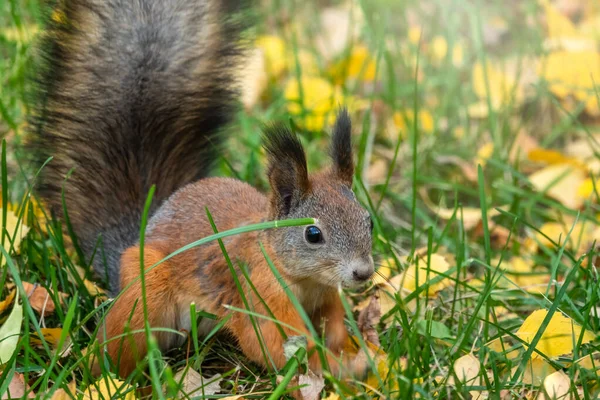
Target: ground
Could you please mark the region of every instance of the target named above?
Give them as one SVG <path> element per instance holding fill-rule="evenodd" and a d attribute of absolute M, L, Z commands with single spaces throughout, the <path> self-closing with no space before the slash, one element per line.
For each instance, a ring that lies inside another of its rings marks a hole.
<path fill-rule="evenodd" d="M 35 171 L 26 169 L 27 155 L 17 150 L 26 138 L 25 121 L 34 100 L 28 97 L 34 49 L 43 27 L 42 12 L 52 1 L 12 0 L 0 3 L 0 133 L 4 139 L 2 151 L 2 240 L 9 257 L 0 258 L 0 391 L 58 398 L 152 396 L 156 397 L 275 398 L 284 395 L 305 398 L 595 398 L 600 391 L 598 375 L 600 318 L 596 239 L 600 238 L 597 189 L 600 111 L 595 83 L 600 79 L 600 6 L 590 0 L 456 1 L 452 0 L 320 2 L 261 1 L 247 65 L 242 75 L 243 101 L 231 131 L 235 133 L 215 174 L 236 177 L 267 191 L 259 132 L 264 121 L 291 121 L 306 147 L 311 171 L 328 164 L 324 154 L 338 104 L 345 104 L 352 114 L 357 163 L 354 191 L 373 216 L 375 226 L 373 252 L 379 271 L 366 289 L 347 293 L 348 324 L 360 346 L 372 349 L 372 372 L 364 382 L 351 384 L 331 377 L 321 378 L 304 373 L 294 358 L 279 375 L 266 373 L 247 361 L 235 347 L 218 338 L 191 343 L 162 357 L 152 356 L 154 368 L 148 376 L 139 372 L 123 382 L 108 374 L 96 381 L 90 374 L 87 355 L 103 308 L 111 300 L 98 288 L 69 237 L 48 221 L 44 209 L 30 193 Z M 305 384 L 302 394 L 292 389 Z"/>

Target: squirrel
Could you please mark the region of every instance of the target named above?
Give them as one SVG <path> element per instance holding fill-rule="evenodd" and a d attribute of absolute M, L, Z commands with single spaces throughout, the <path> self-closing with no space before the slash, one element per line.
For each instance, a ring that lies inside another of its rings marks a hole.
<path fill-rule="evenodd" d="M 230 178 L 208 177 L 212 163 L 221 155 L 221 145 L 226 138 L 223 128 L 235 115 L 237 96 L 235 69 L 242 60 L 243 6 L 239 0 L 68 0 L 61 5 L 62 18 L 51 21 L 47 29 L 43 69 L 39 83 L 41 101 L 34 118 L 31 145 L 40 163 L 54 157 L 41 171 L 38 193 L 59 220 L 68 218 L 78 242 L 99 278 L 106 278 L 111 295 L 119 293 L 97 334 L 111 360 L 119 360 L 118 374 L 124 377 L 133 372 L 146 353 L 146 338 L 142 331 L 145 321 L 141 297 L 139 236 L 145 202 L 152 185 L 156 188 L 145 233 L 143 265 L 148 268 L 183 246 L 214 233 L 206 211 L 210 211 L 216 227 L 221 231 L 264 221 L 306 217 L 316 218 L 314 225 L 269 229 L 223 238 L 224 246 L 235 265 L 244 264 L 263 304 L 240 274 L 244 292 L 256 313 L 267 315 L 266 306 L 280 325 L 269 319 L 258 319 L 258 325 L 273 365 L 267 361 L 248 315 L 223 306 L 245 307 L 218 242 L 213 242 L 187 250 L 157 265 L 144 275 L 149 326 L 190 331 L 190 304 L 227 321 L 222 328 L 236 340 L 246 358 L 262 366 L 280 368 L 285 365 L 283 330 L 287 336 L 302 334 L 308 336 L 309 368 L 318 373 L 324 369 L 310 332 L 265 260 L 260 243 L 324 339 L 329 372 L 347 375 L 366 373 L 366 358 L 342 354 L 348 335 L 344 321 L 345 314 L 338 290 L 364 284 L 375 272 L 371 253 L 373 224 L 368 211 L 359 203 L 351 188 L 354 172 L 350 116 L 341 108 L 334 125 L 330 149 L 331 168 L 309 175 L 305 152 L 298 137 L 285 125 L 269 125 L 263 134 L 270 194 L 265 195 L 244 182 Z M 162 330 L 153 333 L 162 351 L 180 345 L 180 335 Z M 207 334 L 214 325 L 201 321 L 199 334 Z M 129 331 L 130 339 L 116 339 Z M 63 194 L 67 213 L 63 215 Z"/>

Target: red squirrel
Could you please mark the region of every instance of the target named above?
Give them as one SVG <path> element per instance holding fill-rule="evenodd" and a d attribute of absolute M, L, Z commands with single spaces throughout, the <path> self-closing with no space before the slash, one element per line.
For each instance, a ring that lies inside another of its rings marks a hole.
<path fill-rule="evenodd" d="M 363 374 L 367 367 L 364 358 L 339 355 L 348 336 L 344 321 L 345 314 L 337 287 L 353 287 L 369 280 L 374 270 L 371 248 L 372 222 L 368 212 L 360 205 L 351 189 L 354 171 L 350 117 L 343 109 L 336 118 L 330 148 L 331 168 L 309 175 L 304 149 L 295 134 L 283 125 L 268 126 L 263 135 L 268 163 L 267 177 L 272 191 L 266 196 L 244 182 L 229 178 L 207 178 L 211 165 L 221 154 L 220 145 L 225 139 L 223 128 L 233 116 L 238 98 L 234 70 L 244 60 L 240 45 L 243 6 L 237 0 L 68 0 L 61 5 L 64 17 L 51 22 L 46 32 L 45 54 L 39 87 L 41 101 L 33 120 L 32 143 L 40 163 L 53 156 L 41 173 L 38 192 L 58 218 L 63 218 L 63 188 L 68 216 L 79 243 L 100 279 L 106 278 L 111 295 L 124 290 L 109 311 L 98 334 L 113 361 L 120 360 L 117 373 L 126 377 L 146 354 L 146 335 L 135 333 L 131 339 L 111 340 L 127 330 L 142 330 L 145 322 L 141 301 L 139 230 L 146 197 L 153 184 L 156 189 L 145 234 L 144 265 L 148 268 L 181 247 L 214 233 L 205 210 L 209 210 L 219 231 L 260 222 L 305 217 L 315 218 L 314 225 L 271 229 L 228 237 L 222 241 L 235 267 L 246 266 L 251 280 L 287 336 L 307 335 L 309 351 L 315 346 L 306 325 L 272 272 L 259 246 L 261 242 L 281 276 L 305 309 L 329 350 L 327 363 L 332 373 Z M 149 326 L 190 331 L 190 303 L 221 318 L 233 312 L 224 305 L 245 308 L 218 242 L 212 242 L 173 256 L 144 275 Z M 248 315 L 235 311 L 224 326 L 248 359 L 268 367 Z M 284 367 L 283 337 L 273 321 L 257 318 L 261 334 L 276 368 Z M 159 331 L 154 334 L 162 351 L 179 345 L 178 335 Z M 268 315 L 265 308 L 240 274 L 245 296 L 259 314 Z M 324 368 L 318 354 L 312 351 L 308 366 L 317 373 Z M 202 322 L 199 333 L 207 333 L 211 326 Z"/>

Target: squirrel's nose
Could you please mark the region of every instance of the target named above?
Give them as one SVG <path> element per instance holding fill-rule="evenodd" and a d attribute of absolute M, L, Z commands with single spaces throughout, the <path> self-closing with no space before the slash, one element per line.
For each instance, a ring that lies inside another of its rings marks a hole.
<path fill-rule="evenodd" d="M 364 282 L 371 278 L 374 272 L 374 264 L 371 256 L 367 258 L 359 258 L 355 259 L 348 265 L 348 269 L 352 271 L 352 279 L 356 282 Z"/>
<path fill-rule="evenodd" d="M 370 268 L 366 268 L 368 269 L 357 269 L 353 270 L 353 276 L 354 280 L 359 281 L 365 281 L 369 279 L 372 275 L 372 272 Z"/>

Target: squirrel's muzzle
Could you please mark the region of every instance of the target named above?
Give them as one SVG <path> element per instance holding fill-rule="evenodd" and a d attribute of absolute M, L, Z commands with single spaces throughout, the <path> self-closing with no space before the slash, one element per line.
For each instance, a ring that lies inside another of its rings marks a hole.
<path fill-rule="evenodd" d="M 374 272 L 374 265 L 373 260 L 371 256 L 366 260 L 357 260 L 353 261 L 350 265 L 352 275 L 352 279 L 357 283 L 361 283 L 366 281 L 370 279 Z"/>

